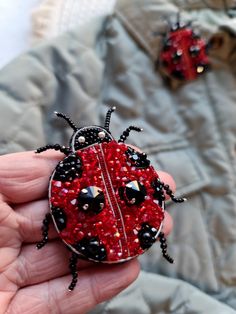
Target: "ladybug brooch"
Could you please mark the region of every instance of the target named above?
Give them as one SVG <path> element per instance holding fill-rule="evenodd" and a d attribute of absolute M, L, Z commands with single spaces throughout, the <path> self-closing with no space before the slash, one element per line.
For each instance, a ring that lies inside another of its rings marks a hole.
<path fill-rule="evenodd" d="M 58 144 L 45 146 L 37 149 L 35 153 L 41 153 L 51 148 L 65 154 L 65 158 L 59 162 L 51 176 L 49 186 L 49 197 L 50 213 L 46 214 L 42 228 L 42 240 L 36 245 L 39 250 L 48 242 L 49 223 L 53 222 L 60 237 L 72 253 L 70 259 L 69 264 L 72 280 L 69 286 L 69 290 L 73 290 L 77 282 L 77 271 L 76 266 L 78 258 L 84 258 L 92 261 L 106 263 L 117 263 L 129 260 L 143 253 L 159 239 L 163 257 L 172 264 L 173 260 L 167 253 L 167 246 L 165 237 L 162 231 L 164 215 L 165 193 L 169 195 L 174 202 L 182 202 L 186 199 L 175 197 L 169 187 L 160 181 L 157 173 L 151 165 L 145 153 L 141 153 L 126 145 L 125 142 L 131 131 L 141 132 L 140 128 L 133 126 L 128 127 L 123 133 L 118 141 L 113 138 L 109 130 L 110 119 L 115 106 L 107 111 L 104 127 L 96 126 L 90 126 L 79 128 L 65 114 L 55 113 L 59 117 L 65 119 L 74 132 L 71 138 L 69 148 Z"/>
<path fill-rule="evenodd" d="M 191 23 L 185 24 L 180 22 L 178 17 L 177 23 L 173 24 L 169 23 L 170 31 L 165 35 L 164 35 L 162 47 L 156 65 L 160 70 L 161 74 L 169 81 L 185 82 L 195 80 L 198 76 L 202 74 L 209 68 L 210 64 L 208 54 L 208 50 L 209 46 L 207 42 L 196 33 L 191 27 Z"/>

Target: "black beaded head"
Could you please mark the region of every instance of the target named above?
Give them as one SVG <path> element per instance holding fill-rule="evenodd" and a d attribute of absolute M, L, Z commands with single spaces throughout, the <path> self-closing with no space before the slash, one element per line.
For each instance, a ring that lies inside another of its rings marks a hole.
<path fill-rule="evenodd" d="M 106 117 L 104 127 L 100 126 L 88 126 L 80 128 L 78 128 L 72 120 L 64 114 L 56 112 L 55 113 L 57 116 L 62 118 L 67 121 L 69 125 L 74 131 L 73 135 L 72 135 L 70 143 L 72 150 L 76 151 L 76 150 L 84 148 L 93 145 L 97 143 L 106 142 L 113 140 L 113 138 L 109 130 L 110 121 L 112 112 L 114 112 L 116 108 L 114 107 L 110 109 L 109 109 L 106 115 Z"/>
<path fill-rule="evenodd" d="M 104 126 L 95 126 L 97 125 L 83 127 L 79 129 L 75 124 L 69 117 L 62 113 L 54 112 L 58 117 L 63 118 L 74 131 L 70 141 L 70 144 L 72 151 L 76 151 L 98 143 L 107 142 L 114 140 L 109 130 L 111 115 L 116 109 L 116 107 L 111 107 L 108 111 L 106 115 Z M 130 126 L 122 134 L 117 142 L 124 142 L 129 135 L 130 131 L 133 130 L 139 132 L 143 130 L 138 127 Z"/>

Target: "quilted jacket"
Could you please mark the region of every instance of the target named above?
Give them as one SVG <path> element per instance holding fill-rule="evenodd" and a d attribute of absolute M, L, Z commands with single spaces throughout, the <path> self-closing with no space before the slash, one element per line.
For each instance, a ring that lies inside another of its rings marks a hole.
<path fill-rule="evenodd" d="M 186 196 L 189 200 L 181 206 L 169 204 L 167 208 L 174 220 L 174 229 L 168 240 L 170 253 L 175 257 L 175 265 L 167 264 L 161 256 L 159 246 L 155 244 L 140 260 L 143 270 L 138 280 L 116 298 L 97 307 L 92 313 L 131 314 L 168 313 L 236 313 L 236 95 L 236 18 L 234 14 L 235 1 L 228 1 L 227 9 L 224 1 L 216 0 L 119 0 L 114 15 L 97 19 L 89 24 L 69 32 L 58 38 L 42 43 L 0 70 L 0 154 L 34 149 L 47 143 L 68 144 L 71 133 L 63 121 L 55 119 L 53 111 L 61 111 L 71 116 L 79 125 L 100 124 L 109 106 L 117 105 L 117 112 L 112 116 L 111 131 L 116 139 L 129 124 L 142 126 L 145 130 L 140 136 L 130 135 L 130 141 L 147 153 L 156 168 L 169 172 L 176 179 L 178 196 Z M 184 21 L 194 20 L 194 26 L 207 41 L 216 34 L 221 40 L 221 46 L 210 54 L 211 70 L 192 82 L 182 84 L 173 89 L 167 86 L 154 65 L 161 48 L 160 36 L 153 36 L 156 31 L 166 29 L 165 16 L 174 21 L 179 10 Z"/>

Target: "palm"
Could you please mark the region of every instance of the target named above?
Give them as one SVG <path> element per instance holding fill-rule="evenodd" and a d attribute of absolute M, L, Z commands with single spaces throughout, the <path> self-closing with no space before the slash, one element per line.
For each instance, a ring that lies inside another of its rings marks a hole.
<path fill-rule="evenodd" d="M 53 153 L 46 153 L 41 157 L 37 157 L 31 152 L 14 154 L 0 157 L 0 282 L 0 313 L 70 313 L 85 313 L 99 303 L 114 296 L 126 287 L 137 277 L 139 268 L 136 260 L 119 265 L 110 266 L 91 263 L 79 260 L 79 277 L 78 284 L 74 292 L 69 292 L 67 288 L 71 278 L 68 267 L 69 252 L 58 238 L 52 227 L 48 235 L 50 240 L 47 246 L 41 250 L 36 250 L 35 243 L 41 239 L 41 227 L 42 221 L 48 209 L 48 204 L 46 199 L 48 179 L 52 170 L 62 155 Z M 167 233 L 171 227 L 171 221 L 168 215 L 165 224 Z M 164 175 L 167 182 L 173 184 L 170 177 Z"/>

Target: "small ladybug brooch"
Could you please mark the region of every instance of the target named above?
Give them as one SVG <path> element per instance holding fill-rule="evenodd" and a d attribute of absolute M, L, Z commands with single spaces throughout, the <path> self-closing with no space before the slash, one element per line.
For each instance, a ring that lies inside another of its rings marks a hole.
<path fill-rule="evenodd" d="M 169 81 L 174 80 L 181 82 L 191 81 L 196 79 L 200 75 L 204 73 L 209 67 L 210 64 L 208 54 L 208 48 L 209 46 L 204 39 L 199 36 L 191 27 L 191 23 L 185 24 L 180 22 L 178 16 L 178 22 L 174 24 L 169 23 L 170 31 L 164 35 L 162 47 L 157 61 L 156 65 L 160 70 L 161 74 Z"/>
<path fill-rule="evenodd" d="M 63 241 L 72 253 L 69 263 L 69 267 L 72 275 L 72 280 L 69 286 L 69 290 L 73 290 L 77 282 L 77 273 L 76 264 L 78 258 L 83 258 L 97 262 L 110 263 L 117 263 L 129 260 L 143 253 L 159 239 L 163 256 L 172 264 L 173 260 L 167 253 L 167 246 L 165 237 L 162 231 L 164 215 L 165 196 L 164 191 L 169 195 L 174 202 L 183 202 L 184 198 L 176 198 L 168 186 L 161 182 L 145 153 L 141 153 L 130 147 L 124 143 L 132 130 L 140 132 L 140 128 L 133 126 L 128 127 L 123 133 L 118 141 L 113 138 L 109 130 L 110 119 L 115 107 L 108 110 L 104 127 L 96 126 L 90 126 L 79 128 L 65 115 L 61 113 L 55 113 L 59 117 L 65 119 L 74 132 L 71 138 L 69 148 L 58 144 L 45 146 L 37 149 L 35 153 L 41 153 L 49 149 L 57 150 L 65 154 L 65 158 L 59 162 L 51 176 L 49 186 L 49 199 L 50 211 L 43 220 L 42 239 L 36 246 L 40 250 L 48 241 L 49 223 L 53 221 L 56 229 Z"/>

